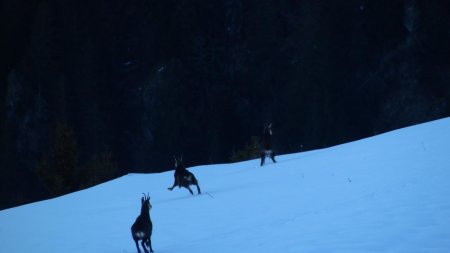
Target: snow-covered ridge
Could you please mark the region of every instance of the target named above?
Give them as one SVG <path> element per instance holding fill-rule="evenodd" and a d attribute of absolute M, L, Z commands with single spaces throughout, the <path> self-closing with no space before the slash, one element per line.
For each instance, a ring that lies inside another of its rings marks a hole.
<path fill-rule="evenodd" d="M 0 211 L 0 252 L 50 252 L 135 253 L 136 249 L 131 237 L 130 227 L 140 212 L 140 198 L 143 192 L 150 193 L 153 207 L 151 215 L 154 226 L 152 240 L 154 252 L 206 252 L 247 252 L 450 252 L 450 119 L 448 118 L 394 131 L 370 138 L 322 150 L 279 156 L 277 165 L 267 161 L 267 166 L 259 167 L 259 161 L 255 160 L 232 164 L 201 166 L 189 168 L 197 177 L 204 194 L 191 196 L 187 190 L 177 188 L 171 192 L 166 189 L 173 183 L 173 171 L 159 174 L 130 174 L 112 181 L 81 191 L 57 198 Z"/>

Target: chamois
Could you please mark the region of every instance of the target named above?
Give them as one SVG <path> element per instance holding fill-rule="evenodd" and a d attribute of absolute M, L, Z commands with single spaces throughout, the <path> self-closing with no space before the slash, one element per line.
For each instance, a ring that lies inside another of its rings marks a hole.
<path fill-rule="evenodd" d="M 150 209 L 153 207 L 150 203 L 150 196 L 143 194 L 144 196 L 141 200 L 141 212 L 132 226 L 131 229 L 132 236 L 135 242 L 138 252 L 141 253 L 138 243 L 139 240 L 141 240 L 141 244 L 145 252 L 145 253 L 149 252 L 146 246 L 150 248 L 150 252 L 153 252 L 151 241 L 152 229 L 152 222 L 150 218 Z"/>
<path fill-rule="evenodd" d="M 183 163 L 182 158 L 178 159 L 174 156 L 175 164 L 174 182 L 173 186 L 168 188 L 171 192 L 172 191 L 174 187 L 178 186 L 179 188 L 183 187 L 187 188 L 193 196 L 193 192 L 189 186 L 194 184 L 197 188 L 198 194 L 202 194 L 197 180 L 193 174 L 187 170 Z"/>
<path fill-rule="evenodd" d="M 271 139 L 272 135 L 272 131 L 271 126 L 272 128 L 272 122 L 264 127 L 263 134 L 263 148 L 261 152 L 261 162 L 260 166 L 263 166 L 265 162 L 265 158 L 268 157 L 270 157 L 274 163 L 276 163 L 275 158 L 275 154 L 273 150 L 272 149 L 272 144 Z"/>

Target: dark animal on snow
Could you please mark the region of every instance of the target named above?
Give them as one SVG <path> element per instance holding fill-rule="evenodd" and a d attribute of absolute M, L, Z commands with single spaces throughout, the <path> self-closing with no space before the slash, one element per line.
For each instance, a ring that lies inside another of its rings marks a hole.
<path fill-rule="evenodd" d="M 175 165 L 174 182 L 173 186 L 168 188 L 168 189 L 172 191 L 174 187 L 178 186 L 179 188 L 183 187 L 188 189 L 191 194 L 193 195 L 193 191 L 191 190 L 190 185 L 195 185 L 197 188 L 198 194 L 201 194 L 201 191 L 198 182 L 193 173 L 189 172 L 186 168 L 183 163 L 182 158 L 178 159 L 174 157 L 175 161 Z"/>
<path fill-rule="evenodd" d="M 272 141 L 271 139 L 272 135 L 272 131 L 271 126 L 272 128 L 272 122 L 264 127 L 263 134 L 263 147 L 261 153 L 261 162 L 260 166 L 263 166 L 265 162 L 265 158 L 268 157 L 270 157 L 274 163 L 276 163 L 275 158 L 275 153 L 272 148 Z"/>
<path fill-rule="evenodd" d="M 148 246 L 151 252 L 153 252 L 151 241 L 152 229 L 152 223 L 150 217 L 150 209 L 153 207 L 150 203 L 150 195 L 144 195 L 141 200 L 141 212 L 132 226 L 131 229 L 132 236 L 135 242 L 138 252 L 141 253 L 138 243 L 140 239 L 143 250 L 144 248 L 145 253 L 149 252 L 147 248 Z"/>

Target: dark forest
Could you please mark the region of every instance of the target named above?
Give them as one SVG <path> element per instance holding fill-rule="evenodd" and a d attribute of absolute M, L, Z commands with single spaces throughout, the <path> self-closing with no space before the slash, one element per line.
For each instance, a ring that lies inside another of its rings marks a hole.
<path fill-rule="evenodd" d="M 187 166 L 215 163 L 226 163 L 252 158 L 259 144 L 264 124 L 273 123 L 275 151 L 279 154 L 298 152 L 327 147 L 371 136 L 395 129 L 449 116 L 450 110 L 450 1 L 378 0 L 317 1 L 311 0 L 96 0 L 1 0 L 0 15 L 0 209 L 56 196 L 88 187 L 131 172 L 140 173 L 160 172 L 173 169 L 173 155 L 182 155 Z"/>

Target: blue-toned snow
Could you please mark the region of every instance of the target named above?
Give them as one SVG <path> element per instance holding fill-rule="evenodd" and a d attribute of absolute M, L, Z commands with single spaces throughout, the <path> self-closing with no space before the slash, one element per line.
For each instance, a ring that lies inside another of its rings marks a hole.
<path fill-rule="evenodd" d="M 232 164 L 201 166 L 189 168 L 197 177 L 204 194 L 192 197 L 187 190 L 177 188 L 171 192 L 166 189 L 173 183 L 173 171 L 159 174 L 130 174 L 92 188 L 58 198 L 0 211 L 0 252 L 15 253 L 132 253 L 137 252 L 131 237 L 130 227 L 140 211 L 140 199 L 143 192 L 150 193 L 153 207 L 151 214 L 154 226 L 152 241 L 155 253 L 200 253 L 243 252 L 247 253 L 280 252 L 315 252 L 319 253 L 340 252 L 418 252 L 449 253 L 450 247 L 450 118 L 398 130 L 370 138 L 330 148 L 308 152 L 279 156 L 277 165 L 267 161 L 267 166 L 259 167 L 259 161 L 255 160 Z"/>

